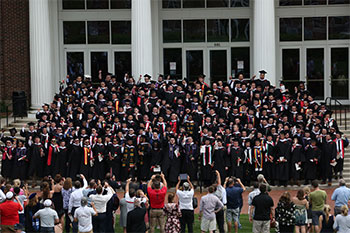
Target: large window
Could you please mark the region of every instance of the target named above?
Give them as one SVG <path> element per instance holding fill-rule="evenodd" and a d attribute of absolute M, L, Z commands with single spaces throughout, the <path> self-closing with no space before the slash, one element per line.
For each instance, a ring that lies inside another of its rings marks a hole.
<path fill-rule="evenodd" d="M 84 21 L 66 21 L 64 22 L 63 23 L 63 28 L 64 40 L 64 44 L 86 44 L 86 40 L 85 23 Z"/>
<path fill-rule="evenodd" d="M 249 19 L 232 19 L 231 22 L 231 40 L 232 42 L 241 41 L 249 41 L 250 35 L 249 23 Z"/>
<path fill-rule="evenodd" d="M 207 7 L 228 7 L 229 5 L 229 0 L 207 0 Z"/>
<path fill-rule="evenodd" d="M 182 49 L 180 48 L 165 48 L 164 51 L 164 61 L 163 59 L 164 74 L 165 76 L 170 75 L 173 77 L 177 79 L 182 79 Z"/>
<path fill-rule="evenodd" d="M 329 39 L 350 39 L 350 16 L 336 16 L 334 17 L 330 17 L 328 18 L 329 34 Z"/>
<path fill-rule="evenodd" d="M 244 76 L 244 78 L 250 78 L 250 48 L 248 47 L 233 47 L 235 48 L 231 48 L 231 74 L 233 77 L 237 77 L 241 72 Z"/>
<path fill-rule="evenodd" d="M 210 42 L 228 42 L 229 40 L 229 20 L 227 19 L 208 19 L 207 22 L 207 41 Z"/>
<path fill-rule="evenodd" d="M 302 39 L 302 18 L 280 18 L 280 41 L 301 41 Z"/>
<path fill-rule="evenodd" d="M 84 53 L 82 52 L 67 52 L 66 60 L 67 64 L 67 76 L 68 74 L 70 78 L 75 79 L 79 76 L 85 75 L 84 74 Z"/>
<path fill-rule="evenodd" d="M 89 21 L 88 24 L 88 43 L 91 44 L 108 44 L 110 43 L 109 36 L 109 21 Z"/>
<path fill-rule="evenodd" d="M 107 0 L 87 0 L 87 9 L 108 9 L 109 7 L 109 1 Z"/>
<path fill-rule="evenodd" d="M 203 0 L 183 0 L 183 8 L 204 8 L 205 6 L 205 1 Z"/>
<path fill-rule="evenodd" d="M 114 58 L 115 68 L 115 74 L 118 80 L 120 80 L 124 77 L 125 73 L 129 73 L 130 74 L 132 70 L 132 63 L 131 56 L 131 52 L 115 52 L 114 54 L 115 60 Z"/>
<path fill-rule="evenodd" d="M 99 74 L 100 70 L 101 72 L 102 77 L 106 77 L 105 76 L 108 72 L 108 52 L 91 52 L 90 63 L 91 61 L 91 72 L 92 80 L 93 82 L 97 82 L 100 81 L 99 78 Z"/>
<path fill-rule="evenodd" d="M 291 6 L 302 5 L 302 0 L 280 0 L 279 3 L 280 6 Z"/>
<path fill-rule="evenodd" d="M 85 0 L 62 0 L 62 5 L 63 9 L 85 9 Z"/>
<path fill-rule="evenodd" d="M 186 71 L 186 76 L 190 82 L 196 81 L 198 77 L 203 74 L 203 50 L 188 50 L 190 51 L 186 51 L 186 67 L 187 73 Z"/>
<path fill-rule="evenodd" d="M 183 24 L 184 42 L 205 42 L 205 20 L 185 20 L 184 19 Z"/>
<path fill-rule="evenodd" d="M 181 20 L 163 20 L 163 42 L 166 43 L 180 42 L 182 41 L 181 28 Z"/>
<path fill-rule="evenodd" d="M 300 75 L 300 54 L 299 49 L 283 49 L 282 52 L 282 78 L 284 82 L 286 87 L 288 88 L 290 92 L 292 92 L 295 86 L 299 85 Z"/>
<path fill-rule="evenodd" d="M 131 21 L 113 21 L 111 22 L 112 34 L 112 44 L 131 44 Z"/>
<path fill-rule="evenodd" d="M 307 86 L 309 91 L 315 95 L 315 99 L 324 99 L 324 49 L 322 48 L 309 48 L 308 47 L 306 57 L 307 55 Z"/>
<path fill-rule="evenodd" d="M 326 17 L 305 17 L 304 20 L 304 40 L 325 40 L 327 39 L 326 32 Z"/>
<path fill-rule="evenodd" d="M 331 96 L 336 98 L 343 99 L 348 99 L 349 97 L 349 48 L 331 48 L 331 62 L 330 66 L 331 70 L 331 89 L 332 91 Z"/>
<path fill-rule="evenodd" d="M 304 0 L 304 5 L 325 5 L 327 2 L 327 0 Z"/>
<path fill-rule="evenodd" d="M 227 81 L 227 50 L 211 50 L 209 60 L 210 58 L 210 75 L 211 83 L 221 81 Z"/>
<path fill-rule="evenodd" d="M 111 0 L 111 9 L 131 9 L 131 0 Z"/>
<path fill-rule="evenodd" d="M 181 8 L 181 0 L 162 0 L 162 7 L 165 8 Z"/>

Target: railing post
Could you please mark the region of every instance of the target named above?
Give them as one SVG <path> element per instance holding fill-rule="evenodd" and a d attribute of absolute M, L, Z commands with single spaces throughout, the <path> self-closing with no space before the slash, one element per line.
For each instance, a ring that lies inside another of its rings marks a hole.
<path fill-rule="evenodd" d="M 8 106 L 6 106 L 6 126 L 8 126 L 9 125 L 8 120 Z"/>

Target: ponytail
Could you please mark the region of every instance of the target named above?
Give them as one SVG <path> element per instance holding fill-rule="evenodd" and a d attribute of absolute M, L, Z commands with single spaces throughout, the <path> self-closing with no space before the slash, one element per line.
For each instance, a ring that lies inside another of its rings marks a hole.
<path fill-rule="evenodd" d="M 345 216 L 349 215 L 348 214 L 349 209 L 348 209 L 347 205 L 343 205 L 341 208 L 341 213 Z"/>
<path fill-rule="evenodd" d="M 331 209 L 329 205 L 324 205 L 324 209 L 325 219 L 326 224 L 328 224 L 330 213 Z"/>

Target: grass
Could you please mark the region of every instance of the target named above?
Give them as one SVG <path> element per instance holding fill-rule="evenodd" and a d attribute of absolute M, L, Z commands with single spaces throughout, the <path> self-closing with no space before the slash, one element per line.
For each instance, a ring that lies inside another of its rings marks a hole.
<path fill-rule="evenodd" d="M 238 230 L 238 232 L 243 233 L 251 233 L 252 231 L 252 223 L 249 222 L 249 218 L 247 214 L 243 214 L 240 216 L 240 220 L 242 227 L 242 228 Z M 198 219 L 198 214 L 195 214 L 194 229 L 194 233 L 200 233 L 200 222 Z M 119 215 L 117 215 L 116 222 L 115 232 L 123 232 L 122 228 L 119 225 Z M 159 230 L 156 230 L 156 232 L 159 232 Z M 235 230 L 231 231 L 234 232 L 234 231 Z"/>

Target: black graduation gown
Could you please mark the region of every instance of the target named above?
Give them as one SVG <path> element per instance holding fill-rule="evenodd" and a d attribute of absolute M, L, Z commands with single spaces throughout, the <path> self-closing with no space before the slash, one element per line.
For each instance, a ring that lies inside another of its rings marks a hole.
<path fill-rule="evenodd" d="M 65 147 L 59 147 L 59 151 L 56 158 L 55 166 L 54 171 L 54 175 L 59 174 L 65 177 L 67 173 L 67 161 L 68 149 Z"/>
<path fill-rule="evenodd" d="M 279 141 L 276 146 L 277 154 L 278 165 L 277 166 L 277 176 L 276 178 L 280 181 L 288 181 L 289 179 L 289 173 L 290 155 L 291 143 L 287 140 L 283 141 Z M 285 162 L 279 161 L 283 158 L 288 161 Z"/>
<path fill-rule="evenodd" d="M 81 163 L 82 159 L 82 153 L 83 151 L 80 145 L 75 145 L 73 144 L 69 152 L 68 153 L 68 163 L 69 169 L 68 176 L 72 178 L 75 178 L 78 173 L 79 175 L 79 172 L 85 175 L 87 175 L 87 172 L 83 173 L 82 173 L 81 169 L 81 165 L 84 165 Z"/>
<path fill-rule="evenodd" d="M 42 157 L 42 155 L 44 152 L 43 146 L 40 142 L 39 144 L 33 144 L 30 149 L 29 164 L 29 170 L 28 175 L 31 176 L 35 175 L 39 177 L 43 177 L 44 173 L 44 154 Z"/>
<path fill-rule="evenodd" d="M 198 164 L 197 160 L 198 156 L 198 152 L 197 145 L 193 143 L 194 144 L 186 144 L 183 146 L 182 155 L 181 168 L 181 172 L 184 173 L 188 174 L 190 176 L 191 180 L 196 180 L 197 176 L 196 175 L 198 168 Z M 193 158 L 194 160 L 191 159 Z"/>
<path fill-rule="evenodd" d="M 221 180 L 225 180 L 226 176 L 227 176 L 227 172 L 225 169 L 225 167 L 229 167 L 230 161 L 229 162 L 229 157 L 227 154 L 227 150 L 223 147 L 219 148 L 217 148 L 214 150 L 213 157 L 214 166 L 213 169 L 219 171 L 221 178 Z"/>
<path fill-rule="evenodd" d="M 336 148 L 337 150 L 337 154 L 336 161 L 337 163 L 334 169 L 334 172 L 337 173 L 343 171 L 344 157 L 345 149 L 349 144 L 349 142 L 347 138 L 346 140 L 342 139 L 335 139 Z"/>
<path fill-rule="evenodd" d="M 200 161 L 201 167 L 201 172 L 200 179 L 206 184 L 204 185 L 209 185 L 211 184 L 212 174 L 213 151 L 213 147 L 210 145 L 208 146 L 205 145 L 201 146 L 201 163 Z"/>
<path fill-rule="evenodd" d="M 132 145 L 126 145 L 126 146 L 122 148 L 121 170 L 121 180 L 124 181 L 130 177 L 135 177 L 135 168 L 137 161 L 138 157 L 137 156 L 137 149 Z"/>
<path fill-rule="evenodd" d="M 27 151 L 26 147 L 24 147 L 18 148 L 20 147 L 16 148 L 16 155 L 14 161 L 13 173 L 12 177 L 15 179 L 18 178 L 22 180 L 24 180 L 27 178 L 28 160 L 27 155 Z"/>
<path fill-rule="evenodd" d="M 121 179 L 120 175 L 121 167 L 121 146 L 118 144 L 115 145 L 113 144 L 109 146 L 109 153 L 112 158 L 113 159 L 109 160 L 109 166 L 113 175 L 114 175 L 117 181 L 120 181 Z"/>
<path fill-rule="evenodd" d="M 253 164 L 252 166 L 253 160 L 253 149 L 249 147 L 244 150 L 243 168 L 243 181 L 245 185 L 250 185 L 250 182 L 253 177 L 252 176 L 254 173 Z"/>
<path fill-rule="evenodd" d="M 16 155 L 16 149 L 12 147 L 7 147 L 7 146 L 2 148 L 2 156 L 1 175 L 6 178 L 12 178 L 13 172 L 14 163 Z"/>
<path fill-rule="evenodd" d="M 304 172 L 305 180 L 313 180 L 317 178 L 317 168 L 318 162 L 315 161 L 315 159 L 319 160 L 321 156 L 321 151 L 317 146 L 313 147 L 312 146 L 308 146 L 306 149 L 305 160 Z"/>
<path fill-rule="evenodd" d="M 147 142 L 143 142 L 145 143 L 140 143 L 138 146 L 138 163 L 137 167 L 138 171 L 138 179 L 143 181 L 147 181 L 150 177 L 150 170 L 152 158 L 151 151 L 151 147 L 149 143 Z"/>
<path fill-rule="evenodd" d="M 173 183 L 175 183 L 178 181 L 178 177 L 180 173 L 181 163 L 180 153 L 179 149 L 180 149 L 178 145 L 170 145 L 170 142 L 163 151 L 163 155 L 162 170 L 167 180 L 168 180 Z"/>
<path fill-rule="evenodd" d="M 59 153 L 58 146 L 52 145 L 50 144 L 46 150 L 45 165 L 45 175 L 51 175 L 52 177 L 56 174 L 53 174 L 54 172 L 57 168 L 56 159 L 57 161 L 58 153 Z M 51 158 L 50 155 L 50 150 L 51 152 Z"/>
<path fill-rule="evenodd" d="M 231 173 L 232 176 L 242 179 L 243 177 L 243 166 L 244 152 L 242 148 L 237 148 L 231 147 L 230 154 Z"/>
<path fill-rule="evenodd" d="M 151 161 L 151 165 L 152 167 L 156 166 L 160 166 L 162 162 L 162 158 L 163 154 L 162 148 L 159 146 L 154 147 L 153 145 L 151 152 L 151 157 L 152 157 Z"/>
<path fill-rule="evenodd" d="M 321 175 L 324 182 L 327 178 L 330 181 L 332 178 L 333 171 L 333 167 L 330 165 L 331 161 L 336 159 L 336 146 L 335 142 L 330 140 L 331 141 L 325 142 L 323 143 L 322 150 L 322 154 L 320 164 L 321 162 Z"/>
<path fill-rule="evenodd" d="M 91 178 L 92 176 L 93 167 L 92 157 L 94 156 L 93 151 L 93 149 L 89 146 L 85 146 L 82 148 L 79 147 L 80 149 L 77 155 L 79 155 L 79 169 L 78 171 L 86 177 Z M 72 174 L 75 176 L 76 176 L 76 174 Z M 78 162 L 78 159 L 77 160 Z"/>
<path fill-rule="evenodd" d="M 274 181 L 276 178 L 276 156 L 276 147 L 274 143 L 269 143 L 267 142 L 265 146 L 266 148 L 266 156 L 264 170 L 264 174 L 267 180 Z"/>
<path fill-rule="evenodd" d="M 301 145 L 293 145 L 291 151 L 291 161 L 290 165 L 291 173 L 291 178 L 294 180 L 298 180 L 300 179 L 300 175 L 302 171 L 301 168 L 301 164 L 299 170 L 296 169 L 296 165 L 295 164 L 301 163 L 305 161 L 304 153 L 303 149 Z"/>
<path fill-rule="evenodd" d="M 97 179 L 103 180 L 105 176 L 105 161 L 104 161 L 106 154 L 106 148 L 104 144 L 96 144 L 93 149 L 93 152 L 94 164 L 92 168 L 92 178 Z"/>

